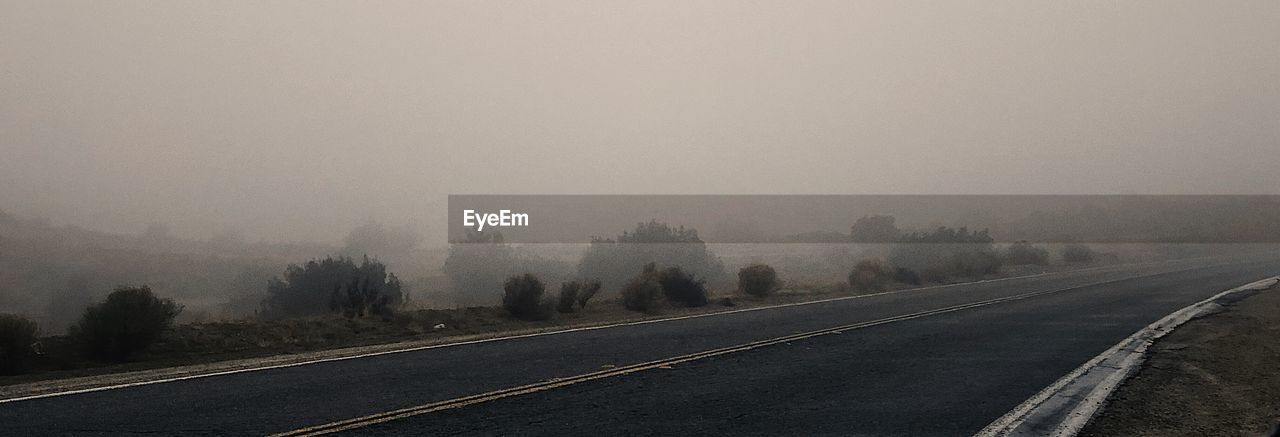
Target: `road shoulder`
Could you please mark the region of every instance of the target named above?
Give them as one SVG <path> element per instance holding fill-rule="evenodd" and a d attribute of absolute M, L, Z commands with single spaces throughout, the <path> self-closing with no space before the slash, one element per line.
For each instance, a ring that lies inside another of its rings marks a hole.
<path fill-rule="evenodd" d="M 1247 292 L 1223 303 L 1223 310 L 1189 322 L 1156 341 L 1149 349 L 1149 356 L 1139 370 L 1110 396 L 1105 406 L 1081 432 L 1082 436 L 1266 435 L 1275 431 L 1280 410 L 1280 342 L 1280 291 Z"/>

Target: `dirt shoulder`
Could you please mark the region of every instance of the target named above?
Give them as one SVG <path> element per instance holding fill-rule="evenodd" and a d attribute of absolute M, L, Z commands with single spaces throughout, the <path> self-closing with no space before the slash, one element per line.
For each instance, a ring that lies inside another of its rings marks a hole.
<path fill-rule="evenodd" d="M 1246 436 L 1273 435 L 1280 420 L 1280 290 L 1273 289 L 1248 295 L 1226 304 L 1224 310 L 1187 323 L 1154 343 L 1142 368 L 1110 397 L 1106 406 L 1079 435 L 1084 436 L 1170 436 L 1235 435 Z"/>

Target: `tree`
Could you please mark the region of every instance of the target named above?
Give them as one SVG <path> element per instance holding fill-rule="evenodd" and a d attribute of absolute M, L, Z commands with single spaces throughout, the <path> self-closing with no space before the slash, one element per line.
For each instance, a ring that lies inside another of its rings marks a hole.
<path fill-rule="evenodd" d="M 877 215 L 873 216 L 865 216 L 857 220 L 851 228 L 851 237 L 852 241 L 860 243 L 889 243 L 897 241 L 901 235 L 901 231 L 895 226 L 895 217 L 884 215 Z"/>

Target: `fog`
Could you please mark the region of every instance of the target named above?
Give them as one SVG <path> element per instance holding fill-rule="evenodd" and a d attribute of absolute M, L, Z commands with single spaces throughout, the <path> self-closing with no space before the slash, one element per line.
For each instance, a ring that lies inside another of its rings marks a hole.
<path fill-rule="evenodd" d="M 901 194 L 1018 193 L 1275 194 L 1280 187 L 1280 84 L 1280 3 L 1272 1 L 994 2 L 811 1 L 807 2 L 490 2 L 264 2 L 2 1 L 0 10 L 0 210 L 108 232 L 141 234 L 151 223 L 165 223 L 177 237 L 203 238 L 235 231 L 250 241 L 312 241 L 339 246 L 349 230 L 371 220 L 414 229 L 427 245 L 443 245 L 447 194 Z"/>

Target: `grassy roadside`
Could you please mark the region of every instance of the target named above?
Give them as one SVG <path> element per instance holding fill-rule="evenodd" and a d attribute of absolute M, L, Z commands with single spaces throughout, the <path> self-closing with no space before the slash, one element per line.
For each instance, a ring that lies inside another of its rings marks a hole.
<path fill-rule="evenodd" d="M 42 353 L 31 373 L 0 377 L 0 398 L 9 391 L 3 389 L 45 381 L 91 377 L 190 366 L 200 372 L 252 366 L 264 362 L 282 363 L 351 355 L 410 347 L 607 324 L 701 314 L 826 299 L 857 294 L 837 285 L 796 285 L 766 297 L 750 297 L 726 291 L 713 294 L 710 305 L 694 308 L 668 307 L 658 314 L 647 314 L 626 310 L 618 297 L 600 298 L 580 312 L 561 314 L 547 321 L 523 321 L 511 318 L 499 307 L 480 307 L 453 309 L 428 309 L 405 311 L 386 317 L 347 318 L 334 315 L 271 321 L 251 320 L 180 325 L 165 333 L 161 340 L 146 352 L 125 363 L 96 362 L 81 355 L 68 337 L 48 337 L 41 340 Z M 1012 268 L 985 279 L 1074 270 L 1091 266 L 1068 266 Z M 721 305 L 722 298 L 730 298 L 732 306 Z"/>
<path fill-rule="evenodd" d="M 1169 436 L 1236 435 L 1245 436 L 1274 435 L 1280 420 L 1280 336 L 1280 291 L 1270 290 L 1257 293 L 1227 305 L 1224 311 L 1191 321 L 1156 342 L 1149 350 L 1150 355 L 1140 370 L 1113 394 L 1104 408 L 1082 432 L 1080 436 Z"/>

